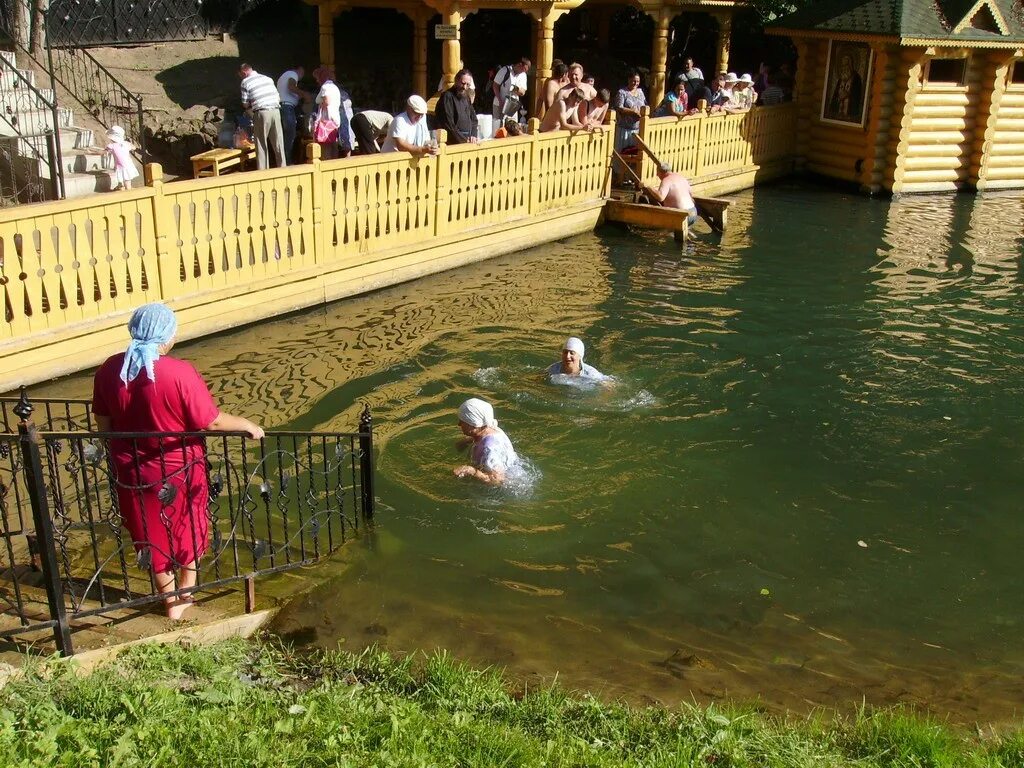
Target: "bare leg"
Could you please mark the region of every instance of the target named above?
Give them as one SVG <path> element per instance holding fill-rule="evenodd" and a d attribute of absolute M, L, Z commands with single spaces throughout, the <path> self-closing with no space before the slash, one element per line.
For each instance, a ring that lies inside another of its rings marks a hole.
<path fill-rule="evenodd" d="M 169 593 L 180 589 L 184 589 L 195 586 L 197 582 L 197 575 L 199 563 L 196 561 L 181 569 L 177 577 L 173 571 L 154 574 L 159 593 Z M 191 594 L 179 597 L 171 596 L 164 599 L 166 614 L 171 620 L 180 620 L 188 608 L 192 606 L 193 602 Z"/>

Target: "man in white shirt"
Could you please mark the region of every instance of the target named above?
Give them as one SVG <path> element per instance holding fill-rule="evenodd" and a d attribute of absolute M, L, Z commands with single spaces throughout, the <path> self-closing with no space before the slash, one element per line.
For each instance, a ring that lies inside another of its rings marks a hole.
<path fill-rule="evenodd" d="M 304 75 L 304 67 L 297 66 L 284 72 L 277 80 L 277 87 L 281 104 L 281 117 L 286 164 L 291 164 L 301 102 L 305 94 L 298 87 L 298 83 Z"/>
<path fill-rule="evenodd" d="M 419 157 L 437 152 L 432 143 L 426 119 L 427 105 L 423 98 L 417 95 L 411 95 L 407 101 L 407 107 L 405 111 L 395 116 L 388 131 L 388 135 L 381 149 L 382 153 L 401 151 L 407 152 Z"/>
<path fill-rule="evenodd" d="M 492 109 L 492 113 L 495 125 L 503 125 L 505 115 L 518 119 L 518 110 L 518 104 L 526 93 L 528 85 L 527 75 L 531 66 L 531 60 L 523 56 L 518 63 L 502 67 L 495 74 L 492 85 L 495 98 Z M 515 103 L 508 103 L 511 98 L 515 99 Z"/>
<path fill-rule="evenodd" d="M 241 81 L 241 100 L 243 109 L 252 112 L 254 137 L 256 145 L 257 165 L 260 170 L 270 167 L 268 146 L 273 146 L 279 168 L 286 164 L 280 108 L 280 99 L 276 85 L 272 79 L 257 72 L 247 63 L 243 63 L 238 70 Z"/>

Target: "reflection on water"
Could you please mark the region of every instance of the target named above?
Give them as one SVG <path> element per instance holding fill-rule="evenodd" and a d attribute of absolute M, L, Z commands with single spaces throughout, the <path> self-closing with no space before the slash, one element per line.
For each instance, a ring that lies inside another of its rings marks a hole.
<path fill-rule="evenodd" d="M 1024 701 L 1024 597 L 1018 584 L 1024 331 L 1021 309 L 1024 202 L 1020 196 L 914 198 L 889 202 L 785 184 L 739 195 L 725 237 L 680 248 L 660 234 L 601 231 L 183 347 L 225 405 L 275 426 L 351 428 L 362 400 L 371 403 L 380 434 L 378 530 L 338 556 L 348 566 L 322 568 L 323 583 L 282 612 L 278 630 L 322 645 L 355 648 L 377 641 L 399 650 L 444 646 L 466 658 L 637 700 L 733 696 L 793 707 L 907 700 L 968 720 L 1010 717 Z M 530 469 L 529 483 L 515 493 L 454 479 L 457 404 L 471 394 L 486 397 Z M 618 381 L 614 388 L 555 387 L 543 377 L 567 334 L 585 338 L 588 361 Z M 52 385 L 45 393 L 86 394 L 90 385 L 84 375 Z"/>

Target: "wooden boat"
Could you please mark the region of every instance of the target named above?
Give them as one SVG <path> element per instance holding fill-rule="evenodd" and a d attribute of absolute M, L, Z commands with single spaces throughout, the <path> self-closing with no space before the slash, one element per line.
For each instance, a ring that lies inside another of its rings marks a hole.
<path fill-rule="evenodd" d="M 688 216 L 687 212 L 679 209 L 637 202 L 635 196 L 631 196 L 635 199 L 611 199 L 606 202 L 604 209 L 605 220 L 649 228 L 669 230 L 676 234 L 677 239 L 685 237 L 688 231 L 687 220 Z M 720 198 L 695 198 L 699 215 L 716 232 L 724 231 L 727 219 L 727 211 L 731 201 Z"/>

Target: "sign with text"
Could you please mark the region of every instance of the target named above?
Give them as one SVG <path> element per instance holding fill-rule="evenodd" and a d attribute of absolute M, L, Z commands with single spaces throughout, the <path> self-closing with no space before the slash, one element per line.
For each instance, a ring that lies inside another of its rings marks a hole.
<path fill-rule="evenodd" d="M 453 40 L 457 39 L 457 26 L 453 24 L 435 24 L 435 40 Z"/>

